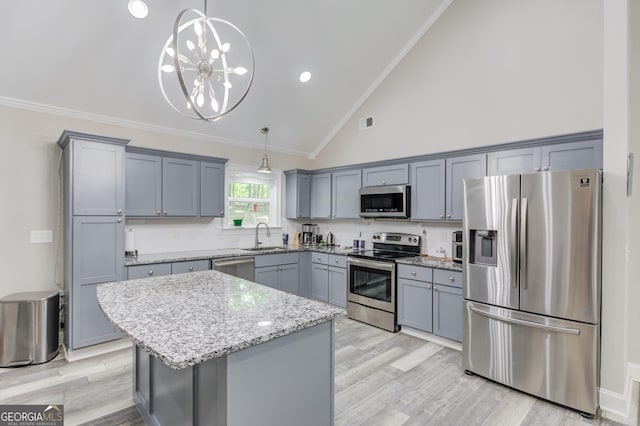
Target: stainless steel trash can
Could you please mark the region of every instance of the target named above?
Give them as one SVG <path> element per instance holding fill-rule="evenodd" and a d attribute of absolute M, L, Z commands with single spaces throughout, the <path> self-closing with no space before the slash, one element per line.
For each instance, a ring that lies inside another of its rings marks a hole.
<path fill-rule="evenodd" d="M 27 292 L 11 294 L 0 299 L 0 367 L 11 367 L 48 362 L 58 354 L 59 312 L 59 293 L 55 291 L 43 291 L 41 292 Z"/>

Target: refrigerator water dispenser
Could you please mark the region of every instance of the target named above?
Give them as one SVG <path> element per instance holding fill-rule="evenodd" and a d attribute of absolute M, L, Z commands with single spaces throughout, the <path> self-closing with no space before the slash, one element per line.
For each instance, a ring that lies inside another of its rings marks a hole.
<path fill-rule="evenodd" d="M 495 267 L 497 266 L 497 231 L 493 230 L 470 230 L 469 263 Z"/>

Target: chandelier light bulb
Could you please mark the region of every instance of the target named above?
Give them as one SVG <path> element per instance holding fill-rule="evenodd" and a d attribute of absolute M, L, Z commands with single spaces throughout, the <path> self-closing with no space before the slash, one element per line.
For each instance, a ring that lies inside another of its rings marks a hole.
<path fill-rule="evenodd" d="M 222 52 L 227 53 L 230 49 L 230 43 L 224 43 L 221 47 Z"/>
<path fill-rule="evenodd" d="M 145 18 L 148 14 L 148 7 L 143 0 L 130 0 L 128 4 L 128 9 L 130 14 L 136 18 L 141 19 Z"/>
<path fill-rule="evenodd" d="M 171 57 L 173 58 L 175 54 L 174 50 L 171 48 L 169 47 L 165 49 L 167 54 Z"/>
<path fill-rule="evenodd" d="M 193 24 L 194 30 L 196 34 L 198 37 L 202 36 L 203 31 L 200 22 L 197 20 L 195 20 Z"/>
<path fill-rule="evenodd" d="M 168 73 L 174 72 L 175 71 L 175 67 L 172 65 L 163 65 L 161 68 L 162 71 Z"/>
<path fill-rule="evenodd" d="M 237 67 L 234 69 L 234 73 L 238 75 L 243 75 L 247 73 L 249 71 L 246 68 L 242 67 Z"/>
<path fill-rule="evenodd" d="M 186 43 L 187 48 L 191 51 L 194 50 L 195 46 L 194 44 L 191 40 L 187 40 Z"/>

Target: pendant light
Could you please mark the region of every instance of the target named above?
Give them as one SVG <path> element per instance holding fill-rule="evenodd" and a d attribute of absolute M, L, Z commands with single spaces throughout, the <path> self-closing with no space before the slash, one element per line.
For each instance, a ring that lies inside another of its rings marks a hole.
<path fill-rule="evenodd" d="M 262 164 L 260 166 L 257 171 L 263 173 L 271 173 L 272 171 L 269 165 L 268 157 L 267 152 L 267 136 L 269 131 L 269 127 L 263 127 L 260 131 L 261 133 L 265 135 L 264 151 L 264 155 L 262 160 Z"/>
<path fill-rule="evenodd" d="M 208 121 L 216 121 L 222 116 L 233 110 L 245 98 L 253 81 L 254 67 L 254 59 L 251 47 L 244 33 L 233 24 L 222 19 L 207 16 L 207 0 L 204 0 L 204 13 L 196 9 L 185 9 L 177 16 L 173 31 L 162 48 L 157 71 L 160 88 L 165 99 L 174 110 L 190 118 Z"/>

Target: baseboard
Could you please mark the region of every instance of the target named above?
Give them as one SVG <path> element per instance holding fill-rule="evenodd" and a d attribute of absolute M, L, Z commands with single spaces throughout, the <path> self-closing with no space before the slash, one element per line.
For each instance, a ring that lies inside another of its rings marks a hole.
<path fill-rule="evenodd" d="M 68 362 L 72 362 L 120 350 L 132 346 L 131 340 L 127 338 L 120 339 L 71 351 L 63 344 L 62 347 L 64 351 L 64 355 Z"/>
<path fill-rule="evenodd" d="M 638 410 L 640 383 L 640 364 L 628 363 L 627 366 L 624 394 L 613 392 L 601 387 L 599 392 L 601 413 L 602 417 L 611 420 L 628 425 L 637 425 L 638 419 Z"/>
<path fill-rule="evenodd" d="M 400 332 L 428 341 L 439 344 L 446 347 L 459 351 L 461 351 L 462 347 L 460 343 L 425 332 L 402 325 Z"/>

